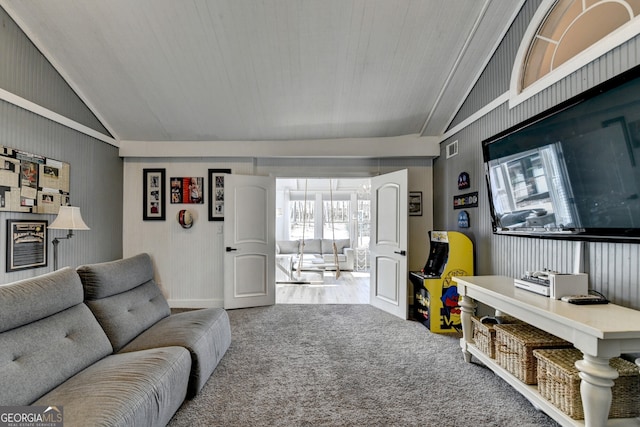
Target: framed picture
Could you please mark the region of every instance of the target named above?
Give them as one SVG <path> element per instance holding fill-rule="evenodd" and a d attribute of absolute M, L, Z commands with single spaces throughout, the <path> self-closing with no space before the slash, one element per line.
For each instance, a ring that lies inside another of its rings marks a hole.
<path fill-rule="evenodd" d="M 204 204 L 203 189 L 204 177 L 171 177 L 170 181 L 171 193 L 171 204 Z"/>
<path fill-rule="evenodd" d="M 7 226 L 6 267 L 6 272 L 43 267 L 47 266 L 48 255 L 47 250 L 48 246 L 47 237 L 47 231 L 48 221 L 44 220 L 25 220 L 7 219 Z"/>
<path fill-rule="evenodd" d="M 159 220 L 163 221 L 166 219 L 165 184 L 165 169 L 143 169 L 143 220 Z"/>
<path fill-rule="evenodd" d="M 224 221 L 224 186 L 225 174 L 231 174 L 231 169 L 208 169 L 209 206 L 208 217 L 209 221 Z"/>
<path fill-rule="evenodd" d="M 413 191 L 415 192 L 409 192 L 409 216 L 422 216 L 422 192 Z"/>

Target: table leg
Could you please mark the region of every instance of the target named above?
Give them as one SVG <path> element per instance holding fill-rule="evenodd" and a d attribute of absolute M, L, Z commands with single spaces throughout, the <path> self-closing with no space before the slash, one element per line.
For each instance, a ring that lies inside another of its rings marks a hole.
<path fill-rule="evenodd" d="M 613 380 L 618 377 L 618 372 L 609 365 L 609 358 L 603 357 L 596 357 L 584 354 L 583 359 L 575 363 L 576 368 L 580 371 L 579 375 L 582 380 L 580 388 L 585 418 L 585 427 L 606 426 L 612 399 L 611 388 L 614 384 Z"/>
<path fill-rule="evenodd" d="M 461 319 L 463 334 L 461 345 L 464 358 L 467 363 L 471 362 L 472 355 L 467 349 L 466 344 L 474 344 L 473 337 L 473 331 L 471 318 L 475 311 L 477 305 L 473 299 L 467 296 L 461 296 L 459 303 L 461 310 Z"/>

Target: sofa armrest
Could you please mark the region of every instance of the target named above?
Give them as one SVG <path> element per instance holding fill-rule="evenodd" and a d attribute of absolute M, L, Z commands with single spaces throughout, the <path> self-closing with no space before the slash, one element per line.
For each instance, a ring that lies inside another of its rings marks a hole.
<path fill-rule="evenodd" d="M 347 259 L 355 259 L 355 252 L 353 248 L 347 247 L 343 249 L 343 253 L 347 256 Z"/>
<path fill-rule="evenodd" d="M 346 262 L 343 264 L 345 265 L 344 269 L 347 270 L 352 270 L 354 269 L 355 261 L 355 253 L 354 249 L 349 247 L 344 247 L 343 252 L 346 257 Z"/>

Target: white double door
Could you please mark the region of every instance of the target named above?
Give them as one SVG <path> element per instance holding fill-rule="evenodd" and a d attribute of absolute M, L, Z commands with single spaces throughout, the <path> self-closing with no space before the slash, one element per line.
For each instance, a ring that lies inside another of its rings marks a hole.
<path fill-rule="evenodd" d="M 224 267 L 224 307 L 228 309 L 271 305 L 275 304 L 275 179 L 270 177 L 234 175 L 227 175 L 225 179 L 225 214 L 224 237 L 225 252 Z M 402 170 L 372 178 L 372 190 L 371 211 L 372 215 L 370 243 L 371 261 L 370 304 L 401 318 L 407 318 L 407 223 L 408 207 L 407 192 L 408 171 Z"/>

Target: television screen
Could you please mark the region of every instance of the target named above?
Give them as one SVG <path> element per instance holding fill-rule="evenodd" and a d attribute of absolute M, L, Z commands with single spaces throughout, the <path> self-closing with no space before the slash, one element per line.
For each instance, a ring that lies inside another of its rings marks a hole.
<path fill-rule="evenodd" d="M 569 238 L 623 239 L 634 240 L 640 239 L 640 122 L 640 72 L 637 68 L 483 142 L 483 151 L 494 232 Z"/>

